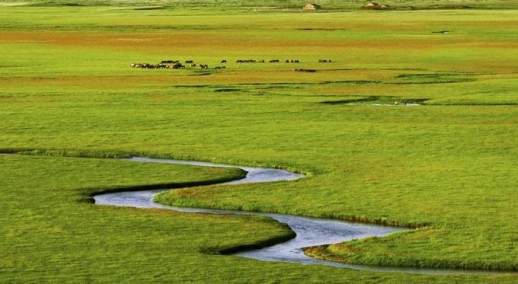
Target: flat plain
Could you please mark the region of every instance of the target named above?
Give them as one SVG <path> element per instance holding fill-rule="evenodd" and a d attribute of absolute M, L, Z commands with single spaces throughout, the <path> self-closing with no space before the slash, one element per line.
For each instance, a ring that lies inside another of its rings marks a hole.
<path fill-rule="evenodd" d="M 515 283 L 518 266 L 517 210 L 518 152 L 518 64 L 518 10 L 500 8 L 502 1 L 472 9 L 449 9 L 370 11 L 333 9 L 308 14 L 288 6 L 282 9 L 237 7 L 85 6 L 0 6 L 0 144 L 3 154 L 29 148 L 28 155 L 0 155 L 0 282 L 57 281 L 94 281 L 249 282 L 476 283 Z M 97 207 L 88 202 L 88 196 L 101 189 L 142 184 L 207 182 L 238 177 L 243 173 L 232 169 L 211 169 L 166 165 L 144 165 L 100 157 L 126 157 L 132 154 L 283 168 L 306 174 L 300 181 L 232 186 L 207 186 L 178 189 L 159 195 L 159 202 L 173 205 L 283 213 L 408 227 L 412 230 L 387 236 L 309 249 L 311 255 L 360 265 L 487 270 L 500 273 L 457 275 L 421 275 L 359 271 L 282 263 L 270 263 L 216 254 L 223 248 L 263 242 L 289 233 L 285 227 L 264 218 L 201 215 L 125 208 Z M 195 61 L 210 68 L 160 69 L 130 68 L 131 63 L 158 63 L 163 60 Z M 235 63 L 239 60 L 255 60 L 255 63 Z"/>

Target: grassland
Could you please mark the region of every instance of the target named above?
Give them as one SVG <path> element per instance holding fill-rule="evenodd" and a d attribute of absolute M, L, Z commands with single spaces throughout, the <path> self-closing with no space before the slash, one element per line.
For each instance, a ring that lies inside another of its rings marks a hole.
<path fill-rule="evenodd" d="M 235 10 L 236 9 L 275 10 L 281 9 L 294 11 L 300 10 L 305 2 L 296 0 L 251 0 L 247 1 L 237 0 L 229 0 L 225 1 L 215 0 L 149 0 L 145 1 L 125 0 L 79 0 L 75 1 L 63 0 L 0 0 L 0 4 L 7 6 L 70 6 L 74 7 L 93 6 L 115 6 L 138 7 L 139 10 L 155 10 L 171 8 L 190 9 L 207 9 L 222 8 Z M 502 0 L 392 0 L 378 1 L 389 6 L 391 10 L 419 10 L 442 9 L 514 9 L 518 7 L 518 4 L 512 1 Z M 323 11 L 358 10 L 370 1 L 360 0 L 317 0 L 310 2 L 320 4 Z"/>
<path fill-rule="evenodd" d="M 306 173 L 309 178 L 289 183 L 184 189 L 160 196 L 160 202 L 179 205 L 275 212 L 416 227 L 421 229 L 384 238 L 358 241 L 312 250 L 315 254 L 354 263 L 393 266 L 518 270 L 516 195 L 517 170 L 518 66 L 517 10 L 466 10 L 302 13 L 271 11 L 161 9 L 141 10 L 128 7 L 1 7 L 0 12 L 0 148 L 70 149 L 92 153 L 135 153 L 240 164 L 282 167 Z M 74 158 L 1 156 L 0 282 L 26 282 L 32 280 L 134 281 L 255 282 L 323 282 L 360 282 L 516 283 L 515 275 L 469 276 L 424 276 L 353 271 L 262 262 L 202 253 L 206 249 L 258 242 L 286 234 L 285 228 L 265 220 L 201 216 L 155 211 L 97 207 L 80 201 L 99 188 L 150 183 L 199 181 L 234 176 L 235 172 Z M 156 63 L 164 59 L 190 59 L 216 67 L 223 58 L 230 62 L 224 70 L 144 70 L 128 68 L 134 62 Z M 301 64 L 235 64 L 235 59 L 300 59 Z M 315 73 L 294 72 L 296 68 L 316 69 Z M 333 63 L 319 64 L 321 58 L 332 59 Z M 417 100 L 425 105 L 404 106 Z"/>

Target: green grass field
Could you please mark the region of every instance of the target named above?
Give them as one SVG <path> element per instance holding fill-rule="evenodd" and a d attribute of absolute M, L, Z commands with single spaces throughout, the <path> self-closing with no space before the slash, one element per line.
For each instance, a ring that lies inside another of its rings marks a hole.
<path fill-rule="evenodd" d="M 518 224 L 516 184 L 518 180 L 518 92 L 518 10 L 501 9 L 508 1 L 465 1 L 481 9 L 362 11 L 340 11 L 359 2 L 348 1 L 320 13 L 302 13 L 289 8 L 293 2 L 283 2 L 282 9 L 262 9 L 217 7 L 209 9 L 178 7 L 180 1 L 171 1 L 168 8 L 148 9 L 114 5 L 83 7 L 29 5 L 0 7 L 0 147 L 3 153 L 19 149 L 41 149 L 38 156 L 0 155 L 0 282 L 141 282 L 234 282 L 277 283 L 281 282 L 420 283 L 517 283 L 517 274 L 427 276 L 396 273 L 377 273 L 280 263 L 268 263 L 214 254 L 216 250 L 244 244 L 256 244 L 289 234 L 285 227 L 265 219 L 197 215 L 137 209 L 97 207 L 85 201 L 90 194 L 105 189 L 147 184 L 207 182 L 239 176 L 240 171 L 164 165 L 150 165 L 78 156 L 126 156 L 133 153 L 155 156 L 285 168 L 307 174 L 307 178 L 294 182 L 178 189 L 159 196 L 159 201 L 167 204 L 273 212 L 413 227 L 419 229 L 395 235 L 311 249 L 311 255 L 357 264 L 506 271 L 518 271 Z M 165 59 L 191 60 L 209 65 L 210 69 L 150 70 L 128 67 L 133 62 L 157 63 Z M 236 64 L 237 59 L 277 60 L 281 63 Z M 398 1 L 402 5 L 422 5 L 426 2 Z M 213 69 L 226 59 L 226 69 Z M 313 69 L 317 72 L 298 72 L 294 69 Z M 300 63 L 285 63 L 285 59 L 298 59 Z M 460 1 L 433 1 L 457 5 Z M 320 59 L 331 59 L 333 63 L 319 63 Z"/>

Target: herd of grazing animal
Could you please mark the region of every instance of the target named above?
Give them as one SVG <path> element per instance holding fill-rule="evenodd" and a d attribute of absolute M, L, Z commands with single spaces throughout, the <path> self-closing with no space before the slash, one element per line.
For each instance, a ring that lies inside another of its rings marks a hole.
<path fill-rule="evenodd" d="M 198 64 L 194 63 L 194 60 L 185 60 L 183 64 L 180 60 L 162 60 L 159 64 L 141 63 L 134 63 L 129 66 L 134 68 L 153 69 L 176 69 L 195 68 L 199 67 L 201 69 L 209 69 L 209 64 Z M 213 69 L 224 69 L 226 66 L 217 66 Z M 226 63 L 226 60 L 222 60 L 221 63 Z"/>
<path fill-rule="evenodd" d="M 184 65 L 180 62 L 176 60 L 164 60 L 159 63 L 160 64 L 140 63 L 134 63 L 130 65 L 130 66 L 134 68 L 153 69 L 160 69 L 164 68 L 171 69 L 181 69 L 185 68 L 185 65 Z"/>
<path fill-rule="evenodd" d="M 263 59 L 264 60 L 245 59 L 240 59 L 236 60 L 236 63 L 265 63 L 267 62 Z M 283 62 L 287 63 L 300 63 L 300 60 L 296 59 L 288 59 Z M 268 61 L 270 63 L 279 63 L 282 61 L 277 59 L 273 59 Z"/>
<path fill-rule="evenodd" d="M 209 64 L 198 64 L 194 63 L 194 60 L 185 60 L 183 64 L 180 60 L 162 60 L 159 64 L 141 63 L 134 63 L 129 66 L 134 68 L 151 69 L 179 69 L 192 68 L 209 69 Z M 247 59 L 239 59 L 234 62 L 239 64 L 256 63 L 281 63 L 281 60 L 277 59 L 273 59 L 268 61 L 263 60 Z M 301 63 L 301 61 L 297 59 L 285 59 L 284 63 L 294 64 Z M 332 63 L 331 59 L 319 59 L 318 62 L 321 63 Z M 214 69 L 225 69 L 227 66 L 221 65 L 219 66 L 215 66 Z M 221 64 L 226 64 L 228 60 L 224 59 L 220 61 L 220 65 Z M 304 69 L 296 69 L 296 71 L 311 72 Z"/>

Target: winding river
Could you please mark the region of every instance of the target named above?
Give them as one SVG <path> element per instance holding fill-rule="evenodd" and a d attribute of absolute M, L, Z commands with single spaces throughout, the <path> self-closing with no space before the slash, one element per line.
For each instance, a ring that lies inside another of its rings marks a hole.
<path fill-rule="evenodd" d="M 358 265 L 352 265 L 316 259 L 305 255 L 302 249 L 306 247 L 337 243 L 349 240 L 385 236 L 405 229 L 384 226 L 361 224 L 328 219 L 312 218 L 280 214 L 262 213 L 228 210 L 193 208 L 182 208 L 163 205 L 154 202 L 154 195 L 164 190 L 163 189 L 132 191 L 98 194 L 93 197 L 97 205 L 117 206 L 143 208 L 157 208 L 192 213 L 245 215 L 266 216 L 289 226 L 296 234 L 295 238 L 262 248 L 241 251 L 232 254 L 237 256 L 264 261 L 289 262 L 307 264 L 332 266 L 332 267 L 385 272 L 398 272 L 424 274 L 441 274 L 488 273 L 481 271 L 467 271 L 440 269 L 401 268 L 377 267 Z M 159 163 L 189 165 L 207 167 L 233 167 L 240 168 L 247 173 L 245 177 L 234 181 L 221 183 L 221 185 L 230 185 L 286 181 L 293 181 L 303 178 L 303 175 L 283 170 L 267 168 L 233 166 L 229 165 L 204 162 L 163 159 L 156 159 L 141 157 L 133 157 L 130 161 L 145 163 Z"/>

